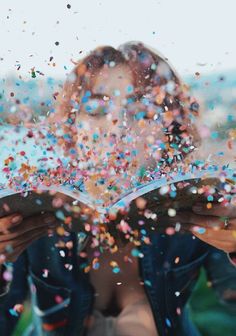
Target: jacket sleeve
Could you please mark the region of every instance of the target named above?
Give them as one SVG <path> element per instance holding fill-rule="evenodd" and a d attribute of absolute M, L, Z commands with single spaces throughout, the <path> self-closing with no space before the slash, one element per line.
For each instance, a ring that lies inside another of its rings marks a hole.
<path fill-rule="evenodd" d="M 3 281 L 1 281 L 0 306 L 0 335 L 12 335 L 16 325 L 21 315 L 14 310 L 14 306 L 17 304 L 23 304 L 26 298 L 28 292 L 27 269 L 27 256 L 24 251 L 12 265 L 7 264 L 3 266 L 1 271 L 2 275 L 5 273 L 5 278 L 3 275 Z M 12 274 L 12 280 L 11 277 L 11 272 Z"/>
<path fill-rule="evenodd" d="M 205 265 L 208 281 L 215 291 L 218 297 L 221 302 L 236 310 L 236 267 L 233 265 L 228 256 L 227 253 L 217 249 L 212 249 L 212 250 L 206 260 Z"/>

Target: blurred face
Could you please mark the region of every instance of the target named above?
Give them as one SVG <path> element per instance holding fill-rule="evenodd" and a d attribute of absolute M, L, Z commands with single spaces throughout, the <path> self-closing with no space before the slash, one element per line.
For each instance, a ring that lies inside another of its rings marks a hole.
<path fill-rule="evenodd" d="M 114 174 L 124 182 L 134 176 L 141 166 L 151 167 L 161 157 L 161 148 L 160 144 L 164 141 L 164 136 L 161 129 L 160 114 L 151 96 L 146 95 L 135 88 L 133 76 L 128 66 L 124 65 L 117 65 L 111 68 L 106 66 L 99 70 L 93 79 L 91 91 L 83 92 L 80 104 L 80 110 L 77 116 L 76 122 L 78 133 L 78 143 L 79 155 L 84 161 L 84 168 L 93 167 L 93 174 L 103 174 L 110 183 L 110 179 Z"/>
<path fill-rule="evenodd" d="M 91 131 L 99 130 L 107 138 L 114 136 L 120 138 L 124 135 L 127 127 L 124 110 L 128 97 L 133 95 L 133 80 L 131 71 L 128 67 L 120 65 L 113 68 L 105 67 L 98 72 L 93 81 L 92 85 L 92 89 L 88 94 L 84 93 L 86 97 L 82 103 L 81 113 L 78 120 L 86 122 L 90 127 Z M 104 144 L 110 140 L 102 138 Z"/>

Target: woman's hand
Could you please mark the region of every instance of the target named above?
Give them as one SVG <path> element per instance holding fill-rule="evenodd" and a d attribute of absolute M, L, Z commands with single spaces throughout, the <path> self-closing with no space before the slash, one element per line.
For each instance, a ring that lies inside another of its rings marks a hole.
<path fill-rule="evenodd" d="M 188 211 L 184 211 L 180 213 L 173 217 L 174 221 L 180 223 L 182 228 L 192 232 L 196 237 L 209 244 L 228 253 L 236 252 L 236 206 L 230 204 L 226 206 L 219 204 L 212 204 L 212 208 L 208 209 L 206 208 L 206 204 L 198 204 L 192 208 L 193 212 Z"/>
<path fill-rule="evenodd" d="M 45 235 L 46 235 L 58 225 L 57 221 L 53 214 L 49 213 L 32 217 L 24 218 L 19 214 L 16 213 L 0 218 L 0 265 L 7 261 L 15 261 L 20 254 L 35 240 Z"/>

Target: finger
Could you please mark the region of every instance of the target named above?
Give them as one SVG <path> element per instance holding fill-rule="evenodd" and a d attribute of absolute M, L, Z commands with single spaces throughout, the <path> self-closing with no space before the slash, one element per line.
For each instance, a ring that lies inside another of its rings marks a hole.
<path fill-rule="evenodd" d="M 231 204 L 228 204 L 224 205 L 220 203 L 212 203 L 212 207 L 208 209 L 206 204 L 202 203 L 198 203 L 192 207 L 193 211 L 197 213 L 198 214 L 206 214 L 215 216 L 232 218 L 236 218 L 236 206 Z"/>
<path fill-rule="evenodd" d="M 40 237 L 47 236 L 48 234 L 48 229 L 43 228 L 45 229 L 41 230 L 43 229 L 35 229 L 35 232 L 31 235 L 30 235 L 24 239 L 21 243 L 22 244 L 20 244 L 15 247 L 23 246 L 27 247 L 28 246 Z"/>
<path fill-rule="evenodd" d="M 32 218 L 24 219 L 21 226 L 17 227 L 16 227 L 12 230 L 8 230 L 8 233 L 3 234 L 5 235 L 0 235 L 0 243 L 3 242 L 12 240 L 28 233 L 29 232 L 33 231 L 38 228 L 48 228 L 55 229 L 58 224 L 59 226 L 59 222 L 55 217 L 51 217 L 53 221 L 49 223 L 45 223 L 42 219 L 42 221 L 38 220 L 38 225 L 35 229 L 35 224 L 31 222 L 36 219 L 34 218 Z"/>
<path fill-rule="evenodd" d="M 226 249 L 228 250 L 235 251 L 236 247 L 236 242 L 234 241 L 222 241 L 222 242 L 218 240 L 211 240 L 210 243 L 211 245 L 216 246 L 222 249 L 226 250 Z"/>
<path fill-rule="evenodd" d="M 45 224 L 50 225 L 51 223 L 55 223 L 55 221 L 58 221 L 54 214 L 55 213 L 48 212 L 41 215 L 41 214 L 34 216 L 28 217 L 24 219 L 24 222 L 26 226 L 28 225 L 32 227 L 32 228 L 36 228 L 40 226 Z"/>
<path fill-rule="evenodd" d="M 226 232 L 234 236 L 234 239 L 236 239 L 236 219 L 230 219 L 226 228 L 224 222 L 220 219 L 212 222 L 211 222 L 208 220 L 202 224 L 194 225 L 190 223 L 181 223 L 181 229 L 191 230 L 194 228 L 200 228 L 198 229 L 202 232 L 204 232 L 203 229 L 204 228 L 208 230 L 219 231 L 221 232 L 221 234 Z"/>
<path fill-rule="evenodd" d="M 214 239 L 220 241 L 229 241 L 236 242 L 236 231 L 232 231 L 217 229 L 207 229 L 203 227 L 195 226 L 190 226 L 189 229 L 193 234 L 199 234 L 210 240 Z"/>
<path fill-rule="evenodd" d="M 216 228 L 223 229 L 224 227 L 224 220 L 221 218 L 214 216 L 202 215 L 198 215 L 192 212 L 188 211 L 185 211 L 180 214 L 173 217 L 172 221 L 177 221 L 184 227 L 188 228 L 189 224 L 202 227 L 209 228 Z"/>
<path fill-rule="evenodd" d="M 15 227 L 19 225 L 21 223 L 23 219 L 22 215 L 18 213 L 16 213 L 0 218 L 0 232 L 4 232 L 11 228 L 11 227 Z"/>
<path fill-rule="evenodd" d="M 32 243 L 37 239 L 38 239 L 43 236 L 47 235 L 48 231 L 47 229 L 36 229 L 33 235 L 26 237 L 22 240 L 20 241 L 16 241 L 10 242 L 5 246 L 5 250 L 3 253 L 6 257 L 7 260 L 11 259 L 14 255 L 17 255 L 19 250 L 23 249 L 24 250 Z"/>
<path fill-rule="evenodd" d="M 47 230 L 43 231 L 40 231 L 42 232 L 36 234 L 32 237 L 20 245 L 15 247 L 14 247 L 12 252 L 7 254 L 6 257 L 7 261 L 14 262 L 15 262 L 20 255 L 24 252 L 26 248 L 30 246 L 32 243 L 40 238 L 41 238 L 47 234 Z"/>
<path fill-rule="evenodd" d="M 33 229 L 37 227 L 38 227 L 46 225 L 50 226 L 51 223 L 55 223 L 55 221 L 58 221 L 59 224 L 59 222 L 57 218 L 53 215 L 54 214 L 49 212 L 45 213 L 43 215 L 39 214 L 35 216 L 32 216 L 24 218 L 21 222 L 21 225 L 16 227 L 8 227 L 10 228 L 6 231 L 4 232 L 8 233 L 12 233 L 19 232 L 20 229 L 20 233 L 21 232 Z"/>
<path fill-rule="evenodd" d="M 35 231 L 35 230 L 39 229 L 52 229 L 52 230 L 56 228 L 56 226 L 55 224 L 51 224 L 50 226 L 43 224 L 45 225 L 42 225 L 37 228 L 24 228 L 23 230 L 15 231 L 17 232 L 1 235 L 0 236 L 0 243 L 2 243 L 10 241 L 22 239 L 20 238 L 24 236 L 24 235 L 29 234 L 29 235 Z"/>
<path fill-rule="evenodd" d="M 205 237 L 203 233 L 203 235 L 201 234 L 194 233 L 195 236 L 206 243 L 211 245 L 219 249 L 223 250 L 227 252 L 235 251 L 236 247 L 236 242 L 234 241 L 223 241 L 211 239 Z"/>
<path fill-rule="evenodd" d="M 7 242 L 7 243 L 5 242 L 6 245 L 11 247 L 14 248 L 26 243 L 29 240 L 33 240 L 33 238 L 39 234 L 46 234 L 48 232 L 48 228 L 44 228 L 46 227 L 42 228 L 37 228 L 28 232 L 25 234 L 21 236 Z"/>
<path fill-rule="evenodd" d="M 6 254 L 6 260 L 9 262 L 15 262 L 21 254 L 25 251 L 25 247 L 23 246 L 15 248 L 13 252 Z"/>

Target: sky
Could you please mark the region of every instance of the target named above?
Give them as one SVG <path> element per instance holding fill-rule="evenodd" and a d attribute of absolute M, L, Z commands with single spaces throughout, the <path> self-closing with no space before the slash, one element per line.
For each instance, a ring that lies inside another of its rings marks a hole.
<path fill-rule="evenodd" d="M 116 47 L 125 42 L 135 40 L 141 41 L 155 49 L 167 58 L 180 75 L 189 75 L 199 72 L 204 74 L 216 71 L 223 71 L 236 68 L 235 64 L 236 56 L 236 45 L 234 35 L 236 31 L 236 0 L 107 0 L 42 0 L 38 1 L 30 0 L 0 0 L 0 38 L 1 42 L 0 55 L 0 73 L 1 77 L 13 74 L 30 77 L 32 67 L 46 76 L 58 77 L 63 78 L 73 67 L 73 62 L 84 56 L 94 48 L 100 45 L 110 45 Z"/>

